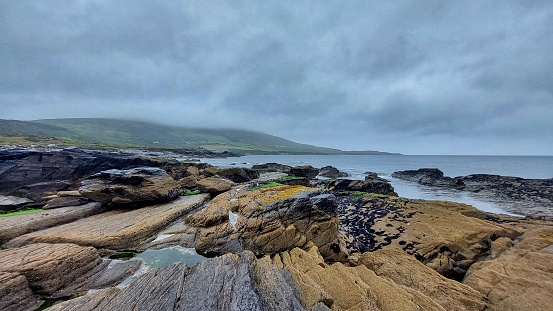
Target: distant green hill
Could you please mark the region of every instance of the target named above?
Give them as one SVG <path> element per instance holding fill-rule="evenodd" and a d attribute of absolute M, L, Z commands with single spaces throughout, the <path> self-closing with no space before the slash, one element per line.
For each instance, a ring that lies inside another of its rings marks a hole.
<path fill-rule="evenodd" d="M 123 120 L 83 118 L 84 119 L 51 119 L 31 121 L 0 120 L 0 143 L 19 143 L 23 144 L 51 142 L 61 144 L 84 146 L 113 147 L 161 148 L 174 149 L 192 149 L 203 148 L 215 151 L 228 151 L 240 154 L 250 153 L 289 154 L 341 154 L 340 150 L 297 143 L 275 136 L 259 132 L 229 129 L 205 129 L 167 126 L 144 122 Z M 382 154 L 379 152 L 369 151 L 364 154 Z"/>

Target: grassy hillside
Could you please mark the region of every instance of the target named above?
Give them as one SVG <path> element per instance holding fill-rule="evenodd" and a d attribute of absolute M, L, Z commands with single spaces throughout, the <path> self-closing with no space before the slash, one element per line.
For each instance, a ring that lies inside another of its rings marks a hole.
<path fill-rule="evenodd" d="M 101 146 L 185 149 L 194 148 L 203 148 L 211 150 L 226 150 L 239 153 L 307 153 L 326 154 L 339 153 L 339 150 L 296 143 L 276 136 L 250 131 L 226 129 L 207 129 L 176 127 L 166 126 L 143 122 L 109 119 L 50 119 L 46 120 L 29 121 L 0 120 L 0 143 L 12 143 L 31 144 L 52 143 L 82 146 Z"/>

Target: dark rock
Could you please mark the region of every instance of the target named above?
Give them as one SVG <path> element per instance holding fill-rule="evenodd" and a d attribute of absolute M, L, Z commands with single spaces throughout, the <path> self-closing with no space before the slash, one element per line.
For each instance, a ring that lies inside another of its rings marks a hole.
<path fill-rule="evenodd" d="M 295 176 L 301 177 L 305 177 L 310 179 L 314 179 L 319 174 L 319 170 L 309 165 L 304 165 L 306 166 L 298 166 L 291 168 L 289 174 Z"/>
<path fill-rule="evenodd" d="M 324 166 L 326 167 L 322 167 L 319 171 L 319 175 L 325 177 L 332 178 L 336 178 L 345 177 L 349 176 L 349 174 L 344 172 L 339 171 L 337 168 L 330 166 Z"/>
<path fill-rule="evenodd" d="M 378 178 L 376 179 L 358 180 L 340 179 L 330 182 L 327 186 L 329 190 L 340 191 L 359 191 L 363 192 L 381 194 L 388 195 L 397 196 L 392 185 L 385 179 Z"/>
<path fill-rule="evenodd" d="M 165 171 L 159 168 L 145 167 L 126 170 L 107 170 L 91 176 L 87 179 L 83 181 L 79 191 L 83 196 L 91 200 L 112 205 L 125 205 L 151 203 L 168 201 L 180 195 L 180 189 L 176 181 L 169 176 Z"/>
<path fill-rule="evenodd" d="M 244 168 L 225 168 L 223 169 L 219 169 L 219 176 L 230 180 L 236 183 L 246 182 L 255 179 L 259 178 L 259 172 L 252 169 Z"/>
<path fill-rule="evenodd" d="M 252 169 L 259 172 L 276 172 L 289 173 L 291 168 L 291 166 L 275 163 L 264 163 L 266 164 L 262 164 L 254 165 L 253 164 Z"/>
<path fill-rule="evenodd" d="M 27 198 L 24 198 L 12 196 L 6 196 L 0 195 L 0 211 L 13 211 L 21 209 L 23 207 L 27 206 L 31 203 L 34 203 L 34 201 Z"/>

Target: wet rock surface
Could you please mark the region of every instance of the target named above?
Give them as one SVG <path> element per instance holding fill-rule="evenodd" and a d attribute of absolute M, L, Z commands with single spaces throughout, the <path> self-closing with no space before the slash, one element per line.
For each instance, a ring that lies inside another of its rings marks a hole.
<path fill-rule="evenodd" d="M 385 195 L 398 196 L 394 189 L 388 181 L 384 179 L 380 178 L 369 178 L 371 179 L 359 180 L 341 179 L 333 180 L 325 184 L 328 190 L 333 191 L 348 191 L 352 192 L 357 191 L 361 192 L 381 194 Z"/>
<path fill-rule="evenodd" d="M 401 179 L 420 183 L 425 185 L 452 188 L 475 193 L 481 196 L 493 198 L 516 206 L 511 207 L 515 211 L 523 211 L 522 214 L 529 215 L 540 215 L 553 216 L 553 178 L 547 179 L 526 179 L 517 177 L 483 174 L 474 174 L 465 176 L 453 177 L 455 178 L 444 176 L 442 171 L 436 168 L 425 168 L 421 169 L 394 172 L 391 176 Z"/>

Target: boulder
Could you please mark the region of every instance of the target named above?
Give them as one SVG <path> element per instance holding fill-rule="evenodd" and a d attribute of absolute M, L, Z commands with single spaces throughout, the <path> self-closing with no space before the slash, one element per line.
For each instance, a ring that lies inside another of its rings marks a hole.
<path fill-rule="evenodd" d="M 212 177 L 208 177 L 210 178 L 205 178 L 197 181 L 197 186 L 200 191 L 205 193 L 216 194 L 224 192 L 230 190 L 233 185 L 231 181 L 224 179 Z"/>
<path fill-rule="evenodd" d="M 188 176 L 178 180 L 177 182 L 180 187 L 183 188 L 191 189 L 196 187 L 197 185 L 197 181 L 198 177 L 193 175 L 189 175 L 191 176 Z"/>
<path fill-rule="evenodd" d="M 63 225 L 22 235 L 6 243 L 6 247 L 16 247 L 36 243 L 72 243 L 85 246 L 115 250 L 135 249 L 146 241 L 159 231 L 177 218 L 187 214 L 199 207 L 208 199 L 208 195 L 196 195 L 182 197 L 170 203 L 149 206 L 137 209 L 129 209 L 115 210 L 92 216 Z"/>
<path fill-rule="evenodd" d="M 301 177 L 305 177 L 310 179 L 314 179 L 319 174 L 319 170 L 309 165 L 306 165 L 302 166 L 298 166 L 291 168 L 289 174 L 295 176 Z"/>
<path fill-rule="evenodd" d="M 13 211 L 18 210 L 31 203 L 34 203 L 34 201 L 27 198 L 23 198 L 14 196 L 6 196 L 0 195 L 0 211 Z"/>
<path fill-rule="evenodd" d="M 326 167 L 322 167 L 319 171 L 319 175 L 324 177 L 331 178 L 336 178 L 345 177 L 349 176 L 349 174 L 344 172 L 339 171 L 337 168 L 330 166 L 324 166 Z"/>
<path fill-rule="evenodd" d="M 225 168 L 223 169 L 219 169 L 219 176 L 220 176 L 236 183 L 247 182 L 253 179 L 259 178 L 259 173 L 254 170 L 246 168 Z"/>
<path fill-rule="evenodd" d="M 252 168 L 254 170 L 262 173 L 273 172 L 289 173 L 291 168 L 291 166 L 275 163 L 264 163 L 266 164 L 261 164 L 253 165 Z"/>
<path fill-rule="evenodd" d="M 327 184 L 328 189 L 332 191 L 357 191 L 371 193 L 381 194 L 386 195 L 397 196 L 392 185 L 386 180 L 378 177 L 375 179 L 358 180 L 342 179 L 334 180 Z"/>
<path fill-rule="evenodd" d="M 207 168 L 200 170 L 200 174 L 202 174 L 208 177 L 214 176 L 218 175 L 219 171 L 216 167 L 207 167 Z"/>
<path fill-rule="evenodd" d="M 163 170 L 159 168 L 147 167 L 140 167 L 127 170 L 119 170 L 115 169 L 103 171 L 90 177 L 83 181 L 79 191 L 83 196 L 91 200 L 111 205 L 142 205 L 147 203 L 168 201 L 180 195 L 180 189 L 176 181 L 172 178 Z"/>

